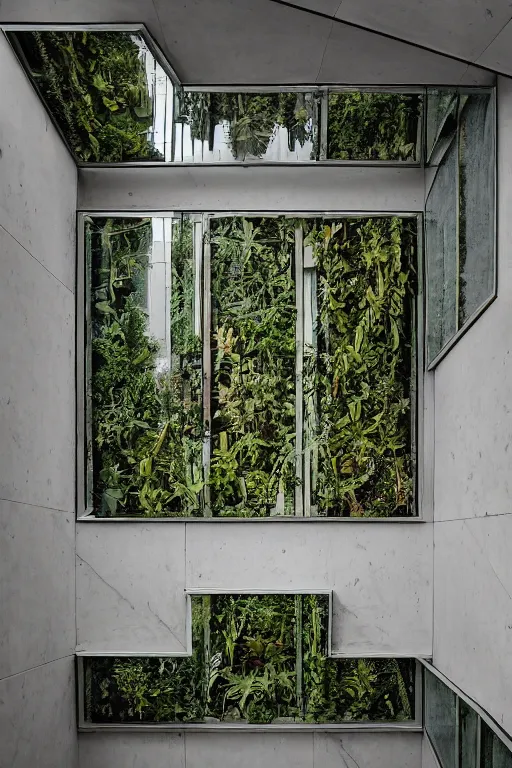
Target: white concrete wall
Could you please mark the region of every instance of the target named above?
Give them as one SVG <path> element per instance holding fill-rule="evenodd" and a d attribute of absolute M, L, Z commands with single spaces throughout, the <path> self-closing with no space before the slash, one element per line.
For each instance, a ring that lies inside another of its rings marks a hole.
<path fill-rule="evenodd" d="M 79 744 L 79 768 L 242 768 L 343 768 L 421 768 L 422 735 L 418 732 L 355 733 L 351 732 L 333 734 L 319 733 L 205 733 L 148 734 L 132 733 L 96 733 L 80 733 Z M 436 768 L 427 764 L 423 768 Z"/>
<path fill-rule="evenodd" d="M 77 753 L 74 714 L 75 585 L 74 580 L 74 454 L 75 450 L 74 353 L 74 316 L 76 169 L 5 39 L 0 36 L 0 273 L 0 768 L 54 767 L 74 768 Z"/>
<path fill-rule="evenodd" d="M 79 650 L 86 652 L 153 651 L 182 652 L 185 639 L 185 589 L 242 590 L 334 590 L 332 654 L 432 656 L 432 525 L 419 522 L 282 522 L 265 520 L 257 522 L 153 522 L 145 525 L 138 522 L 93 521 L 79 523 L 77 542 L 77 621 Z"/>
<path fill-rule="evenodd" d="M 421 768 L 440 768 L 440 766 L 428 736 L 424 733 L 422 741 L 421 760 Z"/>
<path fill-rule="evenodd" d="M 434 665 L 493 716 L 508 733 L 512 733 L 512 569 L 510 563 L 512 548 L 512 401 L 512 80 L 500 77 L 498 92 L 498 244 L 499 294 L 497 299 L 440 364 L 435 372 L 435 470 Z"/>

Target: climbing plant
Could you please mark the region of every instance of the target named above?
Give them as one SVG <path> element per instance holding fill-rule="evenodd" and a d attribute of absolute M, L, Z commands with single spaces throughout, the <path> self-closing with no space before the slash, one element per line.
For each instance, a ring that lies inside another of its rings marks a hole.
<path fill-rule="evenodd" d="M 293 514 L 293 494 L 295 486 L 295 332 L 296 310 L 294 279 L 292 272 L 295 234 L 293 221 L 282 218 L 228 218 L 216 220 L 212 226 L 211 245 L 213 395 L 212 454 L 209 478 L 213 514 L 225 516 L 263 516 L 271 514 Z"/>
<path fill-rule="evenodd" d="M 104 516 L 123 515 L 175 516 L 200 514 L 202 429 L 200 340 L 194 336 L 190 305 L 193 290 L 192 227 L 186 219 L 174 229 L 172 275 L 171 335 L 173 351 L 170 360 L 149 333 L 146 309 L 149 254 L 152 246 L 152 219 L 93 219 L 86 224 L 86 238 L 91 279 L 92 351 L 91 387 L 92 405 L 92 434 L 93 506 L 96 514 Z"/>
<path fill-rule="evenodd" d="M 140 47 L 128 32 L 93 32 L 31 31 L 15 33 L 15 37 L 34 79 L 54 118 L 77 158 L 82 161 L 118 162 L 134 160 L 162 159 L 147 136 L 153 122 L 153 106 Z"/>
<path fill-rule="evenodd" d="M 257 724 L 285 722 L 332 723 L 347 721 L 387 721 L 408 720 L 414 717 L 414 660 L 358 659 L 335 660 L 327 657 L 328 595 L 213 595 L 192 598 L 192 655 L 185 658 L 91 658 L 86 661 L 84 699 L 87 719 L 93 722 L 247 722 Z"/>
<path fill-rule="evenodd" d="M 307 420 L 310 426 L 307 438 L 315 456 L 312 473 L 313 501 L 319 515 L 340 516 L 396 516 L 412 514 L 413 482 L 411 451 L 411 392 L 414 357 L 414 301 L 416 277 L 414 270 L 414 225 L 405 219 L 366 219 L 330 221 L 319 220 L 307 222 L 306 244 L 312 247 L 316 269 L 318 290 L 314 300 L 317 307 L 317 348 L 306 355 L 304 385 Z"/>

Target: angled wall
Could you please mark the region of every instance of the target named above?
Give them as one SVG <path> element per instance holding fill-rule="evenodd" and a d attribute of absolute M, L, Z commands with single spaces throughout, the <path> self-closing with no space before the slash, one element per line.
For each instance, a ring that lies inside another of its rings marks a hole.
<path fill-rule="evenodd" d="M 510 567 L 510 553 L 512 549 L 512 527 L 510 458 L 512 450 L 512 358 L 511 343 L 512 325 L 511 210 L 512 202 L 512 80 L 502 77 L 498 84 L 498 298 L 442 361 L 435 372 L 435 462 L 434 665 L 489 713 L 508 733 L 512 733 L 512 571 Z"/>
<path fill-rule="evenodd" d="M 35 764 L 39 768 L 74 767 L 76 759 L 76 737 L 74 711 L 75 588 L 74 577 L 74 443 L 75 439 L 74 320 L 76 169 L 5 39 L 0 37 L 0 320 L 0 768 L 23 768 Z"/>

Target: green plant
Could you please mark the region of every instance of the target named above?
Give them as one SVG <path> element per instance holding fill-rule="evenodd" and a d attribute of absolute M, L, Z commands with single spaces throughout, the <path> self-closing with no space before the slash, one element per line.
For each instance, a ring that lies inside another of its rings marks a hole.
<path fill-rule="evenodd" d="M 16 37 L 37 85 L 51 112 L 77 158 L 82 161 L 120 162 L 132 160 L 161 159 L 160 155 L 147 136 L 153 121 L 152 105 L 144 62 L 137 44 L 130 33 L 118 32 L 55 32 L 16 32 Z"/>
<path fill-rule="evenodd" d="M 306 242 L 313 247 L 318 285 L 317 347 L 306 356 L 304 387 L 307 419 L 310 426 L 307 433 L 308 447 L 314 452 L 313 499 L 320 515 L 382 516 L 411 514 L 412 497 L 411 430 L 411 393 L 413 362 L 414 232 L 410 224 L 396 218 L 310 222 Z"/>
<path fill-rule="evenodd" d="M 209 478 L 214 515 L 241 516 L 266 516 L 276 507 L 280 514 L 291 513 L 295 483 L 294 452 L 295 424 L 295 293 L 292 265 L 294 246 L 294 223 L 285 219 L 252 219 L 230 218 L 217 220 L 212 232 L 212 295 L 213 307 L 212 330 L 213 368 L 213 447 Z"/>
<path fill-rule="evenodd" d="M 351 160 L 394 160 L 401 161 L 415 158 L 418 136 L 418 127 L 420 104 L 420 96 L 386 93 L 351 92 L 329 94 L 328 123 L 328 146 L 327 155 L 328 159 Z"/>

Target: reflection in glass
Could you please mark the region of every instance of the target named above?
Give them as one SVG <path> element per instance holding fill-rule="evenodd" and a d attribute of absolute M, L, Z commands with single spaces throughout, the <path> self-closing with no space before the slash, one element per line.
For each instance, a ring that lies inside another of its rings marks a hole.
<path fill-rule="evenodd" d="M 456 702 L 456 694 L 426 669 L 424 674 L 425 694 L 425 727 L 443 768 L 458 768 L 457 749 Z"/>
<path fill-rule="evenodd" d="M 416 290 L 415 253 L 416 234 L 414 222 L 396 218 L 336 220 L 307 220 L 304 256 L 304 401 L 305 417 L 304 442 L 306 511 L 311 500 L 311 514 L 331 516 L 380 517 L 413 515 L 413 476 L 411 450 L 412 397 L 415 346 L 414 335 L 414 299 Z"/>
<path fill-rule="evenodd" d="M 213 595 L 192 597 L 192 656 L 180 658 L 86 658 L 84 698 L 86 721 L 94 723 L 142 722 L 199 723 L 245 722 L 259 724 L 294 722 L 321 723 L 352 721 L 402 721 L 414 718 L 414 660 L 374 659 L 354 659 L 336 660 L 328 658 L 329 600 L 328 595 Z"/>
<path fill-rule="evenodd" d="M 458 243 L 457 204 L 457 142 L 453 141 L 442 162 L 427 200 L 425 229 L 426 237 L 428 324 L 427 329 L 428 363 L 432 361 L 457 331 L 458 282 L 457 277 Z"/>
<path fill-rule="evenodd" d="M 459 747 L 460 757 L 460 768 L 480 768 L 478 765 L 477 749 L 479 718 L 475 711 L 463 700 L 459 698 L 459 715 L 460 743 Z"/>
<path fill-rule="evenodd" d="M 495 205 L 494 150 L 494 113 L 491 93 L 469 95 L 460 118 L 460 146 L 459 150 L 460 168 L 460 282 L 459 323 L 462 328 L 467 319 L 471 317 L 494 292 L 494 268 L 495 232 L 494 209 Z"/>
<path fill-rule="evenodd" d="M 456 131 L 457 123 L 458 92 L 454 90 L 427 89 L 425 122 L 426 124 L 426 146 L 427 160 L 431 155 L 434 147 L 439 139 L 443 137 L 448 137 Z"/>
<path fill-rule="evenodd" d="M 481 726 L 481 768 L 512 768 L 512 754 L 494 732 L 482 721 Z"/>
<path fill-rule="evenodd" d="M 154 218 L 96 218 L 86 220 L 85 239 L 91 292 L 89 341 L 91 418 L 88 452 L 92 459 L 92 507 L 97 516 L 179 516 L 200 514 L 202 427 L 201 394 L 202 384 L 200 325 L 200 295 L 197 278 L 201 257 L 194 245 L 194 221 L 190 219 Z"/>
<path fill-rule="evenodd" d="M 419 94 L 407 94 L 352 92 L 330 93 L 328 99 L 328 121 L 327 132 L 328 136 L 327 159 L 366 161 L 370 160 L 411 161 L 419 160 L 419 123 L 421 111 L 421 98 Z"/>
<path fill-rule="evenodd" d="M 176 140 L 175 161 L 189 162 L 278 161 L 284 162 L 316 160 L 317 104 L 315 94 L 306 92 L 270 93 L 195 92 L 185 91 L 179 95 L 176 113 Z"/>
<path fill-rule="evenodd" d="M 230 218 L 212 220 L 211 239 L 212 344 L 213 390 L 212 456 L 209 477 L 209 485 L 213 515 L 242 517 L 293 514 L 293 498 L 295 486 L 295 338 L 296 308 L 295 285 L 292 271 L 295 237 L 293 221 L 283 218 Z"/>
<path fill-rule="evenodd" d="M 172 151 L 173 85 L 146 45 L 140 34 L 124 32 L 91 31 L 28 31 L 12 33 L 12 38 L 49 110 L 78 161 L 119 162 L 146 160 L 170 160 Z"/>

